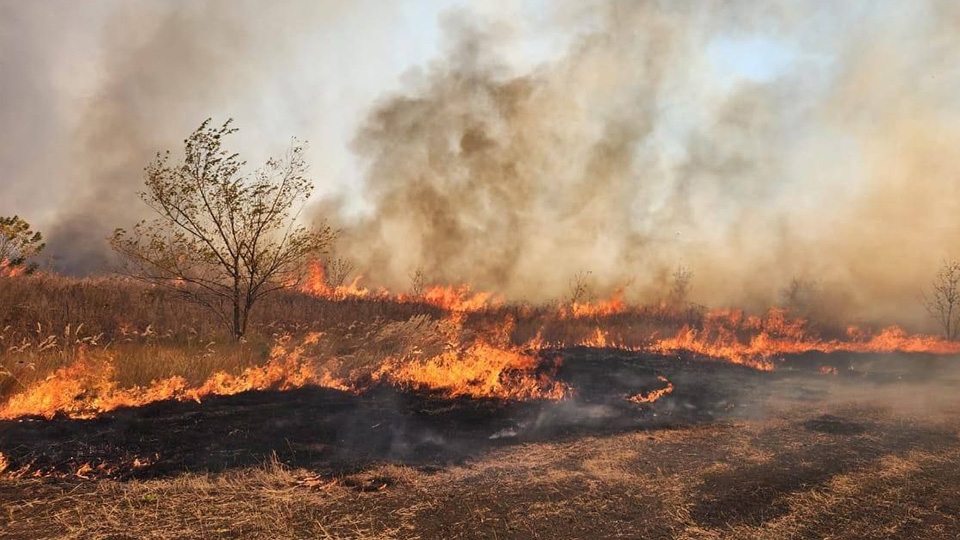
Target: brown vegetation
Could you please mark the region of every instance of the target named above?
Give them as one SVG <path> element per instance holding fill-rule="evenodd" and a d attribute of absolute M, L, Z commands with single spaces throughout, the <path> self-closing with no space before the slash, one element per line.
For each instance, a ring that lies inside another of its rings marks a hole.
<path fill-rule="evenodd" d="M 404 320 L 423 314 L 439 317 L 440 311 L 432 306 L 354 300 L 332 301 L 292 292 L 271 296 L 251 318 L 251 331 L 242 342 L 236 342 L 223 324 L 209 316 L 205 309 L 164 288 L 150 286 L 126 278 L 98 278 L 76 279 L 43 274 L 0 280 L 0 401 L 41 381 L 56 370 L 75 363 L 80 352 L 108 357 L 113 367 L 117 383 L 122 387 L 145 386 L 156 380 L 177 376 L 185 377 L 191 384 L 200 384 L 219 371 L 236 374 L 248 367 L 266 362 L 273 342 L 282 335 L 302 336 L 310 332 L 329 332 L 346 337 L 364 332 L 365 327 Z"/>
<path fill-rule="evenodd" d="M 363 391 L 375 382 L 440 389 L 453 395 L 560 396 L 567 391 L 548 380 L 549 350 L 580 346 L 699 356 L 771 371 L 784 356 L 815 352 L 895 352 L 953 354 L 960 350 L 956 344 L 891 328 L 878 332 L 859 327 L 829 328 L 791 317 L 787 311 L 774 309 L 759 316 L 732 310 L 711 311 L 673 305 L 629 306 L 618 295 L 604 301 L 549 305 L 502 304 L 464 287 L 425 286 L 421 297 L 370 291 L 353 285 L 333 288 L 324 283 L 306 288 L 311 294 L 289 290 L 266 298 L 250 321 L 250 330 L 240 342 L 204 309 L 168 288 L 121 278 L 78 279 L 41 275 L 0 279 L 0 402 L 29 390 L 63 395 L 55 400 L 73 412 L 104 410 L 126 404 L 172 398 L 191 399 L 200 395 L 317 384 Z M 60 409 L 48 397 L 34 396 L 53 408 L 35 412 L 48 415 Z M 107 400 L 103 392 L 117 395 Z M 42 380 L 49 388 L 37 388 Z"/>
<path fill-rule="evenodd" d="M 934 280 L 930 294 L 924 296 L 924 303 L 929 313 L 940 326 L 946 339 L 951 340 L 956 339 L 960 332 L 960 262 L 952 261 L 943 263 Z"/>
<path fill-rule="evenodd" d="M 925 387 L 903 390 L 930 400 L 954 382 L 956 370 L 925 355 L 900 363 L 891 377 L 873 356 L 856 363 L 835 353 L 953 350 L 947 342 L 895 332 L 818 328 L 777 309 L 762 315 L 657 306 L 628 306 L 618 299 L 540 306 L 463 301 L 470 291 L 425 286 L 419 298 L 326 286 L 312 294 L 288 290 L 264 299 L 241 342 L 201 307 L 168 290 L 123 278 L 78 279 L 39 275 L 0 279 L 0 403 L 57 381 L 57 373 L 80 373 L 79 384 L 57 393 L 53 419 L 1 419 L 0 537 L 161 538 L 295 537 L 354 538 L 502 537 L 537 538 L 640 536 L 654 538 L 819 538 L 837 526 L 853 532 L 841 539 L 884 536 L 944 538 L 960 530 L 954 516 L 957 455 L 954 400 L 917 410 L 908 398 L 873 386 L 916 376 L 911 366 L 931 366 Z M 109 394 L 119 406 L 176 398 L 147 407 L 115 410 L 98 400 Z M 792 360 L 772 374 L 734 364 L 779 367 L 784 356 Z M 370 396 L 355 393 L 357 384 L 380 385 Z M 156 381 L 178 381 L 171 393 L 160 393 Z M 861 506 L 889 510 L 853 513 Z"/>
<path fill-rule="evenodd" d="M 13 276 L 32 273 L 38 268 L 38 264 L 32 259 L 46 247 L 41 233 L 33 231 L 29 223 L 17 215 L 10 217 L 0 216 L 0 276 Z"/>

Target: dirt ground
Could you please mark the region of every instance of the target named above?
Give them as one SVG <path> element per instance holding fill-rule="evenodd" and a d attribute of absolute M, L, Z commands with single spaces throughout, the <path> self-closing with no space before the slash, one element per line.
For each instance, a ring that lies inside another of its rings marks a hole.
<path fill-rule="evenodd" d="M 325 389 L 251 393 L 193 403 L 163 403 L 111 413 L 94 420 L 28 419 L 0 423 L 0 449 L 8 469 L 0 478 L 0 538 L 691 538 L 959 538 L 960 534 L 960 376 L 955 357 L 812 355 L 788 359 L 772 374 L 716 362 L 606 350 L 582 349 L 556 352 L 565 359 L 559 376 L 577 389 L 578 397 L 561 403 L 509 403 L 448 400 L 385 388 L 359 396 Z M 658 376 L 667 377 L 676 389 L 653 404 L 635 404 L 624 398 L 664 386 Z M 820 374 L 822 367 L 836 368 L 837 374 Z"/>

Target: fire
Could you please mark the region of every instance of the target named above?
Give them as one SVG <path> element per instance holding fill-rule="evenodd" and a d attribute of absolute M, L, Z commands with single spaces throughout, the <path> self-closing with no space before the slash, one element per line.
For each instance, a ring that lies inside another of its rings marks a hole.
<path fill-rule="evenodd" d="M 607 338 L 607 334 L 598 326 L 595 330 L 592 336 L 582 341 L 579 345 L 582 346 L 594 348 L 605 348 L 611 346 Z"/>
<path fill-rule="evenodd" d="M 490 293 L 480 292 L 472 292 L 471 286 L 463 285 L 457 287 L 436 285 L 428 287 L 422 296 L 423 302 L 454 312 L 475 312 L 490 308 L 503 302 Z"/>
<path fill-rule="evenodd" d="M 332 287 L 328 284 L 325 271 L 322 262 L 315 261 L 310 263 L 308 270 L 308 277 L 300 289 L 304 292 L 315 296 L 337 300 L 343 300 L 349 298 L 365 298 L 370 296 L 369 289 L 358 286 L 362 276 L 356 276 L 350 284 Z"/>
<path fill-rule="evenodd" d="M 17 277 L 25 274 L 26 270 L 23 266 L 11 266 L 7 260 L 0 260 L 0 277 Z"/>
<path fill-rule="evenodd" d="M 561 400 L 572 392 L 567 385 L 552 378 L 560 364 L 557 360 L 546 364 L 533 355 L 514 350 L 498 348 L 485 343 L 477 343 L 462 351 L 449 351 L 421 362 L 390 362 L 375 374 L 376 378 L 397 386 L 421 391 L 425 390 L 436 391 L 447 397 L 493 398 L 519 400 L 542 399 Z"/>
<path fill-rule="evenodd" d="M 125 407 L 139 406 L 163 400 L 198 401 L 211 395 L 231 395 L 252 390 L 286 390 L 311 385 L 334 388 L 345 390 L 350 388 L 346 382 L 331 376 L 328 372 L 318 373 L 303 357 L 304 347 L 316 342 L 320 334 L 311 334 L 297 347 L 289 348 L 284 340 L 273 348 L 270 358 L 264 365 L 247 368 L 237 376 L 222 372 L 216 373 L 198 387 L 191 387 L 183 377 L 176 376 L 154 382 L 147 387 L 120 388 L 113 378 L 115 370 L 109 360 L 104 358 L 94 359 L 84 352 L 77 361 L 70 365 L 59 369 L 42 382 L 10 398 L 0 409 L 0 419 L 11 419 L 24 416 L 37 415 L 50 419 L 59 413 L 74 418 L 92 418 L 102 413 Z"/>
<path fill-rule="evenodd" d="M 770 358 L 771 351 L 767 344 L 768 337 L 764 334 L 756 335 L 746 344 L 740 342 L 734 335 L 723 333 L 716 335 L 711 335 L 707 329 L 700 330 L 684 327 L 675 337 L 658 341 L 652 348 L 655 352 L 666 353 L 688 352 L 713 358 L 723 359 L 735 364 L 743 365 L 763 371 L 771 371 L 775 369 L 775 365 Z"/>
<path fill-rule="evenodd" d="M 559 312 L 561 318 L 585 318 L 607 316 L 626 312 L 627 308 L 623 299 L 623 290 L 618 290 L 611 298 L 596 303 L 584 302 L 585 303 L 575 302 L 568 306 L 561 306 Z"/>
<path fill-rule="evenodd" d="M 948 341 L 932 336 L 910 334 L 898 327 L 889 327 L 876 334 L 854 327 L 847 330 L 848 340 L 823 340 L 812 331 L 805 320 L 789 318 L 785 310 L 773 308 L 764 317 L 746 316 L 740 311 L 720 310 L 708 313 L 701 328 L 697 329 L 685 325 L 675 337 L 659 340 L 652 349 L 659 352 L 678 352 L 685 351 L 769 371 L 775 368 L 774 359 L 811 352 L 832 353 L 838 352 L 861 353 L 921 353 L 948 355 L 960 353 L 960 343 Z"/>
<path fill-rule="evenodd" d="M 851 344 L 837 343 L 835 350 L 849 350 L 855 352 L 889 353 L 893 352 L 924 353 L 942 355 L 951 355 L 960 353 L 960 342 L 949 341 L 933 336 L 910 334 L 898 327 L 892 326 L 884 329 L 878 334 L 864 341 L 855 341 Z M 849 349 L 844 349 L 843 345 L 851 345 Z M 823 352 L 833 352 L 827 350 Z"/>
<path fill-rule="evenodd" d="M 383 301 L 428 303 L 447 310 L 445 318 L 437 323 L 425 315 L 383 326 L 394 328 L 391 339 L 407 344 L 402 347 L 377 349 L 377 341 L 363 343 L 365 363 L 343 362 L 331 352 L 319 352 L 322 334 L 310 334 L 297 342 L 288 336 L 279 338 L 265 363 L 234 373 L 218 372 L 198 384 L 177 376 L 155 381 L 143 387 L 120 387 L 115 379 L 115 365 L 107 349 L 81 347 L 76 363 L 59 368 L 44 380 L 10 397 L 0 408 L 0 420 L 35 415 L 52 418 L 59 413 L 74 418 L 90 418 L 115 409 L 168 400 L 189 401 L 256 390 L 285 390 L 310 386 L 360 393 L 375 385 L 386 385 L 453 398 L 467 397 L 513 400 L 560 400 L 572 395 L 575 391 L 556 377 L 562 363 L 542 357 L 547 348 L 562 348 L 565 344 L 549 342 L 542 337 L 550 332 L 544 323 L 531 340 L 520 346 L 513 342 L 517 322 L 511 317 L 479 317 L 481 327 L 464 330 L 470 312 L 489 310 L 500 300 L 486 293 L 475 293 L 468 287 L 431 286 L 416 298 L 382 292 L 372 293 L 359 285 L 359 277 L 347 286 L 328 287 L 320 263 L 314 264 L 304 291 L 335 300 L 357 297 L 373 297 Z M 561 321 L 584 336 L 575 343 L 592 348 L 611 348 L 659 354 L 688 353 L 770 372 L 786 356 L 815 352 L 960 354 L 960 344 L 929 336 L 911 334 L 892 326 L 877 333 L 851 326 L 843 339 L 823 339 L 804 319 L 790 318 L 784 309 L 772 309 L 762 316 L 752 316 L 737 310 L 717 310 L 704 315 L 701 323 L 685 325 L 674 336 L 658 338 L 620 317 L 604 320 L 600 316 L 622 314 L 627 310 L 619 296 L 597 304 L 577 304 L 546 321 Z M 626 398 L 636 403 L 651 403 L 674 391 L 673 383 L 660 376 L 665 387 Z M 596 325 L 591 332 L 582 322 L 568 320 L 596 316 Z M 415 328 L 409 336 L 395 326 Z M 836 368 L 823 368 L 820 372 L 836 374 Z M 354 371 L 344 372 L 344 365 L 354 365 Z"/>
<path fill-rule="evenodd" d="M 627 400 L 635 403 L 644 404 L 654 403 L 663 397 L 673 392 L 675 388 L 672 382 L 662 376 L 657 376 L 658 380 L 666 384 L 663 388 L 656 389 L 646 393 L 639 393 L 626 398 Z"/>
<path fill-rule="evenodd" d="M 406 303 L 418 302 L 435 306 L 451 312 L 476 312 L 495 307 L 503 303 L 502 298 L 491 293 L 483 292 L 474 292 L 469 285 L 450 286 L 434 285 L 428 287 L 419 295 L 393 294 L 384 289 L 374 292 L 367 288 L 360 286 L 361 276 L 356 276 L 350 284 L 333 287 L 329 286 L 322 262 L 316 261 L 310 264 L 307 278 L 301 289 L 304 293 L 333 300 L 342 300 L 352 298 L 374 298 L 379 300 Z"/>
<path fill-rule="evenodd" d="M 772 308 L 763 316 L 752 316 L 738 310 L 717 310 L 707 313 L 699 326 L 685 325 L 675 335 L 646 342 L 634 336 L 618 336 L 616 325 L 604 326 L 600 320 L 591 334 L 575 342 L 576 346 L 605 348 L 661 354 L 692 353 L 706 358 L 724 361 L 770 372 L 776 368 L 776 361 L 788 356 L 812 352 L 831 353 L 839 352 L 860 353 L 922 353 L 940 355 L 960 354 L 960 343 L 949 341 L 933 336 L 910 334 L 898 327 L 888 327 L 876 333 L 854 326 L 847 328 L 846 339 L 822 339 L 804 319 L 789 317 L 785 309 Z M 551 343 L 553 348 L 563 348 L 566 343 Z"/>
<path fill-rule="evenodd" d="M 447 345 L 441 353 L 425 359 L 389 358 L 373 375 L 374 379 L 396 386 L 421 391 L 437 392 L 446 397 L 453 398 L 461 397 L 521 400 L 541 399 L 560 400 L 572 394 L 572 389 L 553 378 L 561 365 L 560 359 L 546 361 L 538 357 L 539 348 L 528 344 L 523 348 L 510 345 L 510 337 L 515 327 L 515 320 L 511 317 L 464 342 L 463 324 L 466 316 L 460 311 L 443 320 L 441 327 Z"/>
<path fill-rule="evenodd" d="M 320 333 L 309 334 L 298 344 L 292 346 L 289 336 L 280 339 L 263 365 L 247 368 L 237 375 L 219 371 L 197 386 L 191 386 L 185 378 L 176 376 L 156 381 L 145 387 L 121 388 L 114 380 L 115 369 L 109 357 L 93 357 L 82 350 L 77 361 L 56 371 L 43 381 L 12 397 L 0 407 L 0 419 L 10 419 L 26 416 L 41 416 L 50 419 L 59 414 L 74 418 L 91 418 L 117 408 L 139 406 L 165 400 L 199 401 L 210 396 L 222 396 L 257 390 L 287 390 L 311 386 L 361 393 L 374 384 L 384 384 L 421 391 L 430 391 L 449 398 L 466 397 L 514 400 L 546 399 L 559 400 L 573 393 L 568 386 L 553 379 L 560 361 L 543 361 L 537 355 L 537 350 L 525 350 L 505 344 L 513 322 L 510 318 L 487 338 L 477 337 L 467 343 L 461 343 L 462 313 L 443 321 L 443 326 L 455 329 L 445 350 L 426 358 L 385 358 L 371 377 L 349 374 L 341 376 L 328 369 L 318 367 L 322 362 L 307 351 L 321 339 Z"/>

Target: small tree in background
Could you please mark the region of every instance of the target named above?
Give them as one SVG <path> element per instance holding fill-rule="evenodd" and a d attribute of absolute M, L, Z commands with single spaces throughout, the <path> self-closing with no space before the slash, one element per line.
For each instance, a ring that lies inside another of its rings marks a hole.
<path fill-rule="evenodd" d="M 569 301 L 570 305 L 586 302 L 591 295 L 590 277 L 592 273 L 591 271 L 580 271 L 573 276 L 569 282 Z"/>
<path fill-rule="evenodd" d="M 16 215 L 12 217 L 0 217 L 0 275 L 6 274 L 33 273 L 38 267 L 37 262 L 30 261 L 43 250 L 45 246 L 41 233 L 32 231 L 28 222 Z"/>
<path fill-rule="evenodd" d="M 326 252 L 336 234 L 328 227 L 308 228 L 298 224 L 298 219 L 314 186 L 306 176 L 307 166 L 303 157 L 304 147 L 295 142 L 285 156 L 269 159 L 262 168 L 249 175 L 242 172 L 244 164 L 237 154 L 222 149 L 223 139 L 237 131 L 229 120 L 220 127 L 211 127 L 209 118 L 185 140 L 185 154 L 183 162 L 171 163 L 169 151 L 146 167 L 146 190 L 140 193 L 141 199 L 158 215 L 156 219 L 139 223 L 130 232 L 118 228 L 110 239 L 111 246 L 125 258 L 124 274 L 174 290 L 189 300 L 205 306 L 218 316 L 238 340 L 246 332 L 250 311 L 259 299 L 275 291 L 298 286 L 306 272 L 306 263 Z"/>
<path fill-rule="evenodd" d="M 355 269 L 355 265 L 350 260 L 343 258 L 337 258 L 325 263 L 325 274 L 328 287 L 335 289 L 344 285 Z"/>
<path fill-rule="evenodd" d="M 669 295 L 670 304 L 676 307 L 682 307 L 686 304 L 691 288 L 691 284 L 694 273 L 689 269 L 681 265 L 678 265 L 671 276 L 672 280 Z"/>
<path fill-rule="evenodd" d="M 410 275 L 411 283 L 411 291 L 414 296 L 421 297 L 426 291 L 427 284 L 426 281 L 426 275 L 422 268 L 418 268 Z"/>
<path fill-rule="evenodd" d="M 945 261 L 938 272 L 933 282 L 931 292 L 923 296 L 924 304 L 928 311 L 941 327 L 947 340 L 955 340 L 960 332 L 960 261 Z"/>
<path fill-rule="evenodd" d="M 807 318 L 815 318 L 820 314 L 823 288 L 819 281 L 794 276 L 787 285 L 780 290 L 781 305 L 795 315 Z"/>

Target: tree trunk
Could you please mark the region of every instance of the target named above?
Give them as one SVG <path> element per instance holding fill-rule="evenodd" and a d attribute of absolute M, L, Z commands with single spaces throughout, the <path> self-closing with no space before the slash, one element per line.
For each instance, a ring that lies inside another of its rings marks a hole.
<path fill-rule="evenodd" d="M 242 323 L 241 310 L 240 306 L 239 299 L 234 299 L 233 306 L 233 332 L 235 340 L 240 340 L 243 336 L 243 330 Z"/>
<path fill-rule="evenodd" d="M 242 324 L 241 303 L 240 284 L 239 257 L 234 256 L 234 265 L 232 269 L 233 273 L 233 293 L 232 297 L 233 307 L 233 331 L 234 339 L 238 341 L 243 337 L 245 325 Z"/>

